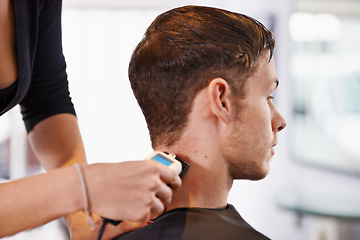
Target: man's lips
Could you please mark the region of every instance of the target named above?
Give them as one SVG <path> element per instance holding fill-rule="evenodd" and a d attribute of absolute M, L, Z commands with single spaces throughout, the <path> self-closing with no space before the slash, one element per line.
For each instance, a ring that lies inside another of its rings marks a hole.
<path fill-rule="evenodd" d="M 275 153 L 274 147 L 278 144 L 276 143 L 277 142 L 273 143 L 271 149 L 272 155 L 276 154 Z"/>

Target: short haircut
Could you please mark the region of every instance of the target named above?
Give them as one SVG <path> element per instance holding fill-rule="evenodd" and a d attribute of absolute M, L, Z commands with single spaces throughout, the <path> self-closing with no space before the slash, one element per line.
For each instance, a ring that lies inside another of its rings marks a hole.
<path fill-rule="evenodd" d="M 129 77 L 132 89 L 146 119 L 153 147 L 159 145 L 170 146 L 179 140 L 186 126 L 189 113 L 191 109 L 193 100 L 198 92 L 207 86 L 210 81 L 215 78 L 222 78 L 227 81 L 234 95 L 241 97 L 245 95 L 243 88 L 244 83 L 255 67 L 256 62 L 263 50 L 269 50 L 271 59 L 275 45 L 274 35 L 262 24 L 258 21 L 245 15 L 215 8 L 198 6 L 186 6 L 170 10 L 158 16 L 147 29 L 141 41 L 134 50 L 129 67 Z"/>

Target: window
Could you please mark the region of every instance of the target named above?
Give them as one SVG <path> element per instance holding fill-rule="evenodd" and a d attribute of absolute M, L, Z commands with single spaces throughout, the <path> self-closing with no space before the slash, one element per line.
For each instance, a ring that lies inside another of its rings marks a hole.
<path fill-rule="evenodd" d="M 360 66 L 359 62 L 360 56 L 360 18 L 352 17 L 341 17 L 331 14 L 295 13 L 290 17 L 290 34 L 293 41 L 292 54 L 290 69 L 294 86 L 294 104 L 293 108 L 294 114 L 292 151 L 296 158 L 305 162 L 353 173 L 360 174 Z"/>

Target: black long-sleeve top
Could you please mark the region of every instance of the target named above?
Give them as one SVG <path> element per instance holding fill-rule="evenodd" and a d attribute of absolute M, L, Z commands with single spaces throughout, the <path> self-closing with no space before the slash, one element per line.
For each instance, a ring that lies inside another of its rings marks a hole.
<path fill-rule="evenodd" d="M 75 111 L 69 94 L 66 70 L 66 65 L 62 50 L 61 25 L 61 14 L 62 0 L 13 0 L 15 15 L 16 41 L 16 45 L 18 69 L 18 87 L 15 96 L 8 106 L 0 110 L 0 116 L 19 103 L 27 131 L 30 132 L 37 123 L 51 116 L 61 113 L 70 113 L 75 115 Z"/>

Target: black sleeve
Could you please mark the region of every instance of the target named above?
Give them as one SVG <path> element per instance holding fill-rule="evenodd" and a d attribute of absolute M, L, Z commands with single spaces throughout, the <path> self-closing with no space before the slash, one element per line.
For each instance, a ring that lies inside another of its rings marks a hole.
<path fill-rule="evenodd" d="M 34 60 L 31 84 L 28 93 L 21 103 L 21 110 L 27 131 L 30 132 L 36 124 L 45 119 L 56 114 L 63 113 L 70 113 L 75 115 L 75 111 L 71 100 L 68 85 L 66 70 L 66 65 L 62 50 L 61 23 L 61 14 L 62 0 L 45 0 L 38 16 L 38 34 Z"/>

